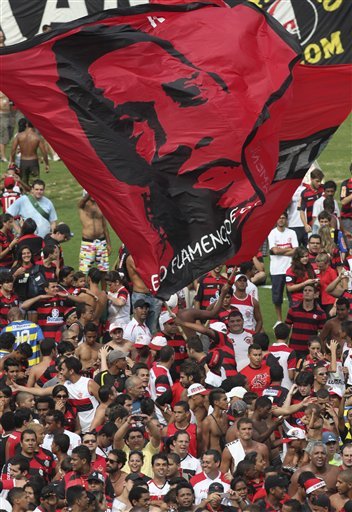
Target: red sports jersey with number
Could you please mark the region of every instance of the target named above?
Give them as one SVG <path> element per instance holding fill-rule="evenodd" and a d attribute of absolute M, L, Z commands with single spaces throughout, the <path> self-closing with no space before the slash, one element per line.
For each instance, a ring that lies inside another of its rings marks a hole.
<path fill-rule="evenodd" d="M 7 209 L 22 195 L 18 192 L 7 190 L 5 189 L 0 198 L 2 210 L 3 210 L 3 213 L 6 213 Z"/>

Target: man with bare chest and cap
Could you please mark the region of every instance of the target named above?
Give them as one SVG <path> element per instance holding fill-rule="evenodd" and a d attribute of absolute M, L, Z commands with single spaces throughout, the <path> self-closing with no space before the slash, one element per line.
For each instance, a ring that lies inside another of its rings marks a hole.
<path fill-rule="evenodd" d="M 79 261 L 79 270 L 87 273 L 91 267 L 95 264 L 100 271 L 107 272 L 109 269 L 109 256 L 111 249 L 110 238 L 106 221 L 99 207 L 93 198 L 89 194 L 85 194 L 78 204 L 79 212 L 79 216 L 82 226 L 82 238 Z"/>

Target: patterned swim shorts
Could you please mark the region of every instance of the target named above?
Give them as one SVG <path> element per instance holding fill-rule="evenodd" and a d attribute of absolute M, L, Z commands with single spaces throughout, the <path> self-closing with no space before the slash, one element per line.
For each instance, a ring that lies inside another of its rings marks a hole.
<path fill-rule="evenodd" d="M 79 270 L 87 273 L 91 267 L 95 264 L 99 270 L 106 272 L 109 270 L 109 259 L 107 249 L 107 243 L 105 238 L 103 239 L 87 240 L 89 239 L 82 238 L 79 259 Z"/>

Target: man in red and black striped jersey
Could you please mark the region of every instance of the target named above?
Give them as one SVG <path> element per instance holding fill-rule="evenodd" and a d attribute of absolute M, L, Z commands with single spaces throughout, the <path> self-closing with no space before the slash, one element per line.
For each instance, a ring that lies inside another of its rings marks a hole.
<path fill-rule="evenodd" d="M 322 196 L 324 189 L 321 183 L 324 177 L 323 172 L 319 169 L 314 169 L 311 173 L 310 177 L 312 182 L 302 191 L 300 199 L 297 206 L 297 210 L 300 211 L 300 216 L 302 221 L 304 225 L 305 231 L 308 233 L 312 231 L 312 217 L 314 202 Z"/>
<path fill-rule="evenodd" d="M 59 288 L 57 282 L 54 280 L 49 280 L 43 284 L 45 294 L 24 301 L 22 305 L 22 309 L 27 310 L 35 305 L 38 317 L 37 324 L 41 327 L 44 337 L 44 338 L 53 339 L 58 343 L 61 339 L 61 333 L 64 322 L 64 313 L 68 306 L 67 301 L 72 297 L 70 294 L 59 292 Z"/>
<path fill-rule="evenodd" d="M 178 322 L 187 329 L 191 329 L 201 334 L 204 334 L 209 337 L 211 342 L 210 344 L 209 353 L 220 352 L 222 359 L 222 367 L 224 368 L 227 378 L 238 374 L 237 370 L 233 344 L 227 335 L 227 326 L 222 322 L 214 322 L 208 327 L 192 322 L 181 322 L 178 318 Z"/>
<path fill-rule="evenodd" d="M 167 341 L 167 345 L 173 347 L 175 354 L 175 359 L 170 371 L 173 380 L 178 380 L 180 375 L 180 366 L 184 360 L 188 358 L 186 347 L 186 342 L 184 338 L 180 333 L 174 319 L 167 310 L 160 315 L 159 322 L 161 332 L 155 334 L 155 336 L 161 336 L 165 337 Z"/>
<path fill-rule="evenodd" d="M 352 177 L 343 181 L 341 185 L 340 197 L 341 203 L 341 224 L 343 228 L 346 233 L 352 233 Z"/>
<path fill-rule="evenodd" d="M 31 429 L 25 429 L 21 434 L 21 448 L 20 455 L 24 457 L 28 460 L 29 464 L 29 476 L 41 476 L 48 481 L 48 468 L 44 463 L 45 461 L 37 457 L 36 451 L 37 449 L 37 437 L 35 431 Z M 6 465 L 3 471 L 5 472 Z"/>
<path fill-rule="evenodd" d="M 0 274 L 0 324 L 1 328 L 5 327 L 9 323 L 8 318 L 8 313 L 10 309 L 19 305 L 19 300 L 17 296 L 13 291 L 13 282 L 14 280 L 12 275 L 9 271 L 5 271 Z"/>
<path fill-rule="evenodd" d="M 195 297 L 195 308 L 200 309 L 206 309 L 212 304 L 218 300 L 222 287 L 227 283 L 227 279 L 221 273 L 222 266 L 217 266 L 211 271 L 201 278 L 200 277 L 197 293 Z"/>
<path fill-rule="evenodd" d="M 286 324 L 293 327 L 292 328 L 290 344 L 290 348 L 296 351 L 297 359 L 304 357 L 308 354 L 308 340 L 311 336 L 315 336 L 322 330 L 326 320 L 326 314 L 317 304 L 315 300 L 315 287 L 311 284 L 307 284 L 303 289 L 303 301 L 296 306 L 290 308 L 287 314 Z"/>
<path fill-rule="evenodd" d="M 17 243 L 18 243 L 18 239 L 14 237 L 12 233 L 13 221 L 13 216 L 7 213 L 0 216 L 0 269 L 10 269 L 14 261 L 14 257 L 13 250 Z"/>

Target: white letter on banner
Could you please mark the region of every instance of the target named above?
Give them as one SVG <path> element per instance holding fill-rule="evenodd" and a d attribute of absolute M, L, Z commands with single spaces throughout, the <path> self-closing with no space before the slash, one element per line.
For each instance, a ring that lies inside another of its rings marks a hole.
<path fill-rule="evenodd" d="M 86 6 L 84 1 L 67 0 L 69 7 L 57 8 L 57 0 L 48 0 L 46 5 L 41 24 L 41 27 L 46 24 L 55 23 L 62 23 L 77 19 L 87 15 L 88 14 Z"/>

